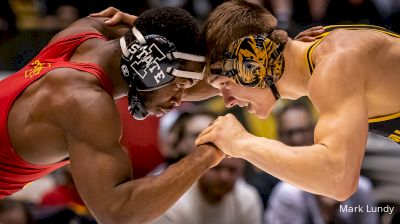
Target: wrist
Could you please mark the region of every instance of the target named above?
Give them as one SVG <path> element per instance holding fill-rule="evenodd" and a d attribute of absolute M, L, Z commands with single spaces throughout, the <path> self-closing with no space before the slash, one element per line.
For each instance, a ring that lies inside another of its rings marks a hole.
<path fill-rule="evenodd" d="M 219 148 L 218 150 L 216 147 L 216 146 L 211 143 L 206 143 L 208 144 L 205 144 L 198 146 L 196 151 L 199 155 L 195 156 L 200 159 L 201 159 L 202 162 L 201 163 L 205 165 L 207 170 L 208 169 L 211 168 L 218 164 L 222 159 L 220 154 L 224 154 L 222 152 L 218 153 Z"/>
<path fill-rule="evenodd" d="M 235 155 L 232 155 L 235 157 L 244 159 L 247 158 L 248 155 L 251 154 L 250 152 L 254 146 L 254 144 L 256 141 L 256 140 L 258 137 L 246 132 L 240 139 L 236 145 L 238 145 L 235 147 L 237 147 L 235 151 L 236 151 Z"/>
<path fill-rule="evenodd" d="M 132 15 L 128 15 L 128 25 L 129 23 L 131 27 L 134 27 L 136 19 L 137 19 L 137 16 Z"/>

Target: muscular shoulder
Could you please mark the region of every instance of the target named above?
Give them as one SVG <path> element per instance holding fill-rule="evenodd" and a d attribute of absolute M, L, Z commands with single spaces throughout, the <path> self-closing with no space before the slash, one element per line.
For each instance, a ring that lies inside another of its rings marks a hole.
<path fill-rule="evenodd" d="M 96 89 L 101 89 L 101 85 L 97 77 L 89 73 L 77 70 L 73 68 L 58 68 L 48 72 L 40 81 L 42 85 L 53 90 L 57 92 L 64 91 L 70 91 L 73 89 L 79 89 L 84 92 L 85 90 L 90 91 Z"/>
<path fill-rule="evenodd" d="M 58 115 L 59 122 L 68 121 L 80 122 L 85 119 L 95 119 L 97 115 L 102 116 L 106 113 L 111 113 L 115 112 L 114 103 L 112 99 L 101 87 L 99 82 L 96 77 L 90 74 L 73 69 L 65 68 L 50 71 L 46 76 L 45 84 L 42 85 L 48 92 L 49 96 L 49 104 L 52 108 L 54 113 Z M 93 116 L 93 111 L 96 111 L 94 118 Z"/>
<path fill-rule="evenodd" d="M 379 50 L 381 45 L 386 43 L 382 42 L 382 36 L 383 34 L 376 32 L 368 30 L 351 30 L 339 29 L 333 31 L 327 36 L 324 39 L 315 50 L 314 57 L 316 63 L 324 59 L 325 57 L 336 54 L 340 56 L 352 55 L 354 58 L 361 59 L 364 57 L 371 57 L 371 54 Z"/>
<path fill-rule="evenodd" d="M 342 51 L 340 52 L 336 52 L 326 56 L 320 60 L 316 66 L 309 83 L 309 96 L 319 111 L 322 106 L 326 108 L 334 107 L 334 105 L 342 103 L 346 100 L 354 96 L 358 99 L 363 96 L 365 96 L 365 89 L 366 77 L 364 76 L 365 68 L 359 65 L 355 67 L 355 63 L 359 63 L 352 54 Z"/>
<path fill-rule="evenodd" d="M 336 88 L 341 89 L 359 84 L 359 83 L 364 84 L 365 80 L 365 74 L 368 72 L 369 64 L 372 64 L 371 50 L 369 46 L 376 38 L 368 37 L 367 33 L 356 30 L 335 30 L 330 33 L 318 46 L 315 50 L 313 57 L 315 65 L 314 73 L 312 75 L 310 83 L 310 91 L 328 88 Z"/>

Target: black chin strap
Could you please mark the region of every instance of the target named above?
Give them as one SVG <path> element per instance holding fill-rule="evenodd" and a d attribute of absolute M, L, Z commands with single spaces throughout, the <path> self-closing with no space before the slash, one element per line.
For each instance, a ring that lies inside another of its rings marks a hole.
<path fill-rule="evenodd" d="M 268 74 L 265 78 L 265 81 L 268 86 L 271 90 L 276 100 L 276 101 L 280 99 L 281 97 L 276 87 L 273 79 L 272 76 L 268 76 Z"/>
<path fill-rule="evenodd" d="M 138 98 L 137 93 L 138 95 L 137 90 L 131 85 L 129 86 L 128 95 L 128 109 L 132 116 L 137 120 L 142 120 L 146 118 L 149 114 L 142 101 Z"/>

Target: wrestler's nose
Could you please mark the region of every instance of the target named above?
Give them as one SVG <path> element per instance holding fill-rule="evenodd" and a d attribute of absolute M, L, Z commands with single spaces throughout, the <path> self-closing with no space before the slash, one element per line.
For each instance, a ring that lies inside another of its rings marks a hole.
<path fill-rule="evenodd" d="M 171 98 L 170 103 L 174 106 L 176 107 L 180 105 L 182 100 L 183 93 L 183 89 L 181 90 Z"/>
<path fill-rule="evenodd" d="M 231 96 L 225 97 L 224 95 L 224 99 L 225 105 L 227 108 L 230 108 L 238 104 L 237 103 L 237 102 L 235 98 Z"/>
<path fill-rule="evenodd" d="M 231 94 L 229 89 L 223 88 L 222 87 L 221 91 L 224 101 L 226 107 L 229 108 L 230 108 L 236 105 L 236 98 L 231 95 L 233 94 Z"/>

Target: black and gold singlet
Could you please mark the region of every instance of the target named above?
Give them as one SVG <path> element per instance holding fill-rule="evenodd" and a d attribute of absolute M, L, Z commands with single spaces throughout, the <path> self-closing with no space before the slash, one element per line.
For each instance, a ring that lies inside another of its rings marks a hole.
<path fill-rule="evenodd" d="M 369 118 L 368 122 L 369 124 L 369 131 L 380 135 L 388 138 L 396 143 L 400 144 L 400 112 L 397 113 L 379 117 Z M 372 30 L 378 32 L 384 33 L 393 37 L 400 38 L 400 34 L 395 33 L 382 27 L 370 25 L 334 25 L 332 26 L 328 26 L 324 28 L 326 32 L 316 37 L 317 41 L 309 48 L 306 54 L 306 60 L 311 74 L 313 73 L 315 66 L 312 60 L 312 56 L 313 52 L 318 45 L 322 42 L 324 38 L 330 34 L 330 32 L 336 29 L 362 30 Z"/>

